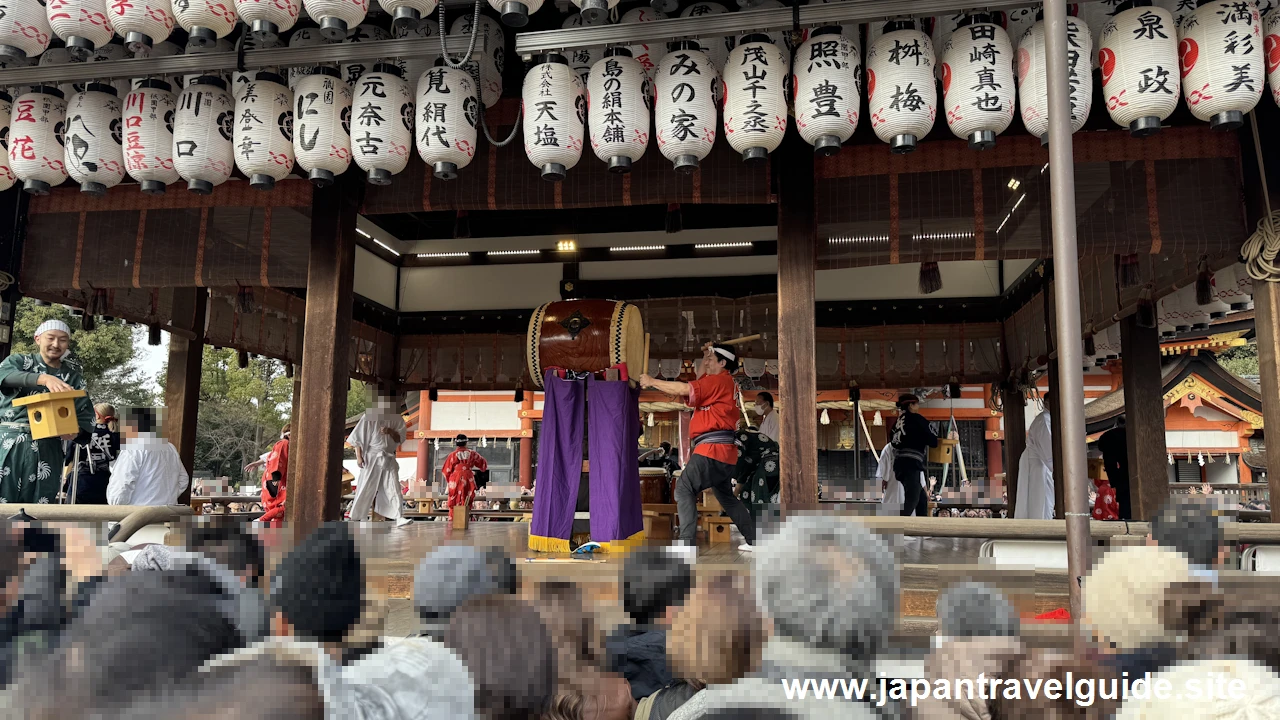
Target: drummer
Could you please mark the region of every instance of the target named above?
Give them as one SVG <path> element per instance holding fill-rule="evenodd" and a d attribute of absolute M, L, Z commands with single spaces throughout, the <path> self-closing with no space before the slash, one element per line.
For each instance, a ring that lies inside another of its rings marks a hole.
<path fill-rule="evenodd" d="M 688 398 L 687 403 L 695 409 L 690 424 L 692 453 L 676 486 L 675 493 L 680 526 L 680 543 L 691 547 L 695 543 L 697 514 L 696 499 L 704 490 L 711 489 L 722 507 L 743 535 L 745 542 L 738 549 L 747 553 L 754 549 L 755 531 L 754 521 L 748 509 L 733 493 L 732 481 L 738 457 L 734 431 L 739 417 L 739 408 L 736 401 L 737 388 L 732 376 L 739 363 L 731 347 L 708 342 L 704 347 L 698 378 L 691 382 L 657 380 L 645 374 L 638 379 L 642 387 L 656 389 L 670 395 Z"/>

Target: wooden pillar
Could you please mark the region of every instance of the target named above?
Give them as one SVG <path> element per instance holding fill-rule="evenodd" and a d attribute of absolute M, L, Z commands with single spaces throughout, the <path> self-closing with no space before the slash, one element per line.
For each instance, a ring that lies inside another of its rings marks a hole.
<path fill-rule="evenodd" d="M 778 189 L 778 318 L 779 395 L 788 405 L 788 422 L 781 423 L 780 454 L 780 497 L 783 511 L 816 507 L 818 498 L 817 467 L 817 413 L 815 352 L 816 220 L 814 200 L 814 165 L 812 149 L 793 134 L 789 134 L 782 148 L 774 154 L 773 163 Z"/>
<path fill-rule="evenodd" d="M 534 392 L 526 391 L 521 408 L 521 428 L 522 434 L 519 447 L 519 482 L 522 488 L 533 489 L 534 477 L 532 460 L 533 450 L 533 435 L 534 419 L 528 415 L 535 410 Z"/>
<path fill-rule="evenodd" d="M 301 366 L 294 366 L 294 374 L 292 388 L 290 422 L 291 422 L 290 447 L 295 448 L 292 438 L 296 437 L 295 432 L 296 428 L 295 419 L 299 417 L 299 405 L 301 397 Z M 293 461 L 292 454 L 288 466 L 288 474 L 287 479 L 288 487 L 291 487 L 297 474 L 298 463 Z"/>
<path fill-rule="evenodd" d="M 425 434 L 431 430 L 431 402 L 429 396 L 429 391 L 420 391 L 419 393 L 416 461 L 416 480 L 420 487 L 424 487 L 427 492 L 431 492 L 431 469 L 428 462 L 429 441 Z"/>
<path fill-rule="evenodd" d="M 208 294 L 206 288 L 178 288 L 173 291 L 173 304 L 165 394 L 164 432 L 167 438 L 176 448 L 184 467 L 190 476 L 193 472 L 195 445 L 204 342 L 203 343 Z M 191 488 L 190 482 L 179 498 L 179 504 L 189 504 Z"/>
<path fill-rule="evenodd" d="M 13 326 L 18 302 L 21 296 L 17 280 L 20 276 L 20 272 L 28 204 L 30 196 L 22 191 L 20 185 L 0 194 L 0 270 L 11 275 L 14 281 L 0 293 L 0 301 L 8 307 L 7 317 L 0 317 L 0 327 L 5 328 L 4 335 L 0 339 L 0 358 L 7 357 L 11 351 Z"/>
<path fill-rule="evenodd" d="M 1275 283 L 1255 281 L 1253 287 L 1253 295 L 1256 313 L 1255 325 L 1257 337 L 1264 423 L 1266 428 L 1280 428 L 1280 287 Z M 1280 498 L 1280 443 L 1272 443 L 1273 447 L 1268 450 L 1266 476 L 1273 498 Z M 1274 500 L 1271 504 L 1271 522 L 1280 522 L 1280 503 Z"/>
<path fill-rule="evenodd" d="M 300 536 L 327 521 L 340 519 L 343 436 L 349 374 L 348 359 L 351 343 L 354 260 L 356 240 L 356 218 L 363 194 L 364 180 L 358 173 L 347 173 L 329 188 L 314 190 L 311 211 L 311 234 L 302 358 L 303 368 L 299 412 L 294 425 L 292 442 L 298 470 L 287 506 L 287 519 Z"/>
<path fill-rule="evenodd" d="M 1001 388 L 1004 428 L 1004 446 L 1006 474 L 1007 508 L 1007 517 L 1013 518 L 1016 500 L 1019 462 L 1026 445 L 1025 398 L 1022 391 L 1012 383 L 1006 381 Z"/>
<path fill-rule="evenodd" d="M 1165 413 L 1158 329 L 1138 326 L 1136 314 L 1120 320 L 1123 384 L 1129 476 L 1130 503 L 1134 521 L 1148 521 L 1156 515 L 1169 494 L 1165 430 Z"/>
<path fill-rule="evenodd" d="M 1066 509 L 1065 500 L 1063 440 L 1059 421 L 1062 398 L 1059 389 L 1059 366 L 1057 358 L 1051 358 L 1048 364 L 1048 372 L 1050 396 L 1044 411 L 1050 413 L 1050 422 L 1053 457 L 1053 476 L 1055 504 L 1054 509 L 1054 519 L 1064 519 Z"/>

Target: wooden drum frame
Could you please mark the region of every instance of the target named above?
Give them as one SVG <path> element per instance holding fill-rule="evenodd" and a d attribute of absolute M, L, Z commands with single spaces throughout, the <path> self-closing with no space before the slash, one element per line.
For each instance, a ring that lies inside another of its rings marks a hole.
<path fill-rule="evenodd" d="M 635 379 L 645 372 L 645 340 L 642 316 L 638 307 L 629 303 L 609 300 L 571 300 L 545 303 L 532 312 L 526 339 L 528 367 L 536 387 L 543 387 L 543 374 L 547 368 L 557 367 L 576 372 L 600 372 L 625 362 L 630 379 Z"/>

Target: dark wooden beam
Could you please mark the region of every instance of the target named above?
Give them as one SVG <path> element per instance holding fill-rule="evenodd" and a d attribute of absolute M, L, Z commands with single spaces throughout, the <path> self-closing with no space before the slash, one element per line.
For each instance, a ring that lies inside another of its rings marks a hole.
<path fill-rule="evenodd" d="M 1063 519 L 1065 511 L 1065 491 L 1063 442 L 1058 421 L 1060 417 L 1061 397 L 1059 390 L 1059 381 L 1058 362 L 1056 358 L 1051 358 L 1048 363 L 1048 372 L 1050 393 L 1048 405 L 1043 409 L 1050 414 L 1050 421 L 1053 459 L 1054 507 L 1054 519 Z"/>
<path fill-rule="evenodd" d="M 1136 314 L 1120 320 L 1127 452 L 1128 456 L 1130 503 L 1134 521 L 1148 521 L 1156 515 L 1168 496 L 1168 473 L 1166 461 L 1165 415 L 1158 329 L 1138 326 Z"/>
<path fill-rule="evenodd" d="M 190 332 L 190 338 L 186 334 L 170 333 L 169 354 L 165 393 L 166 416 L 164 420 L 165 435 L 178 451 L 181 460 L 189 475 L 193 470 L 204 344 L 202 339 L 207 309 L 208 291 L 204 288 L 174 288 L 172 325 Z M 178 499 L 180 504 L 188 504 L 191 490 L 190 483 Z"/>
<path fill-rule="evenodd" d="M 816 507 L 818 490 L 816 401 L 817 385 L 815 360 L 816 338 L 815 304 L 816 292 L 816 251 L 817 233 L 814 197 L 814 162 L 812 149 L 795 135 L 789 135 L 783 145 L 774 155 L 773 161 L 778 188 L 778 272 L 777 276 L 779 371 L 779 394 L 788 407 L 787 418 L 782 422 L 780 444 L 780 494 L 783 511 Z"/>
<path fill-rule="evenodd" d="M 348 173 L 332 186 L 315 192 L 312 208 L 311 240 L 301 374 L 301 393 L 293 425 L 291 451 L 297 467 L 287 506 L 287 521 L 302 535 L 327 521 L 340 519 L 343 439 L 349 371 L 348 358 L 351 343 L 354 261 L 356 241 L 356 218 L 363 198 L 364 182 L 357 174 Z"/>
<path fill-rule="evenodd" d="M 1005 486 L 1007 495 L 1008 517 L 1013 517 L 1016 504 L 1019 461 L 1026 445 L 1025 397 L 1021 389 L 1009 382 L 1001 385 L 1001 394 L 1003 411 L 1004 433 Z"/>
<path fill-rule="evenodd" d="M 1256 327 L 1264 426 L 1271 428 L 1280 428 L 1280 286 L 1276 283 L 1254 281 L 1254 298 L 1256 314 Z M 1267 453 L 1267 482 L 1273 493 L 1272 497 L 1280 498 L 1280 446 Z M 1272 502 L 1271 507 L 1271 522 L 1280 522 L 1280 503 Z"/>

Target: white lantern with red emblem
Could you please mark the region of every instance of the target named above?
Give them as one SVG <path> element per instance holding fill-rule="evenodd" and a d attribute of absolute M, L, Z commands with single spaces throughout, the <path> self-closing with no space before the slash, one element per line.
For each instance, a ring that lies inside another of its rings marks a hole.
<path fill-rule="evenodd" d="M 574 5 L 580 9 L 578 17 L 581 24 L 592 26 L 606 24 L 610 13 L 618 4 L 618 0 L 572 0 Z"/>
<path fill-rule="evenodd" d="M 46 195 L 51 188 L 62 183 L 67 178 L 63 146 L 67 104 L 60 90 L 45 86 L 36 86 L 16 99 L 13 105 L 9 135 L 9 165 L 16 178 L 23 181 L 25 191 L 34 195 Z"/>
<path fill-rule="evenodd" d="M 660 42 L 650 44 L 638 44 L 629 46 L 632 56 L 644 69 L 649 80 L 653 81 L 653 69 L 662 52 L 662 46 Z M 637 7 L 623 14 L 618 24 L 644 23 L 667 18 L 665 14 L 649 7 Z"/>
<path fill-rule="evenodd" d="M 492 107 L 502 95 L 503 83 L 502 77 L 505 65 L 505 36 L 500 23 L 485 15 L 480 15 L 477 33 L 484 38 L 485 52 L 475 52 L 462 69 L 468 73 L 478 69 L 481 95 L 481 100 L 486 108 Z M 455 20 L 450 26 L 450 34 L 470 36 L 473 28 L 473 13 L 467 13 Z M 470 63 L 475 63 L 479 68 L 473 67 Z"/>
<path fill-rule="evenodd" d="M 298 20 L 301 8 L 300 0 L 234 0 L 237 13 L 246 26 L 249 33 L 259 42 L 282 42 L 279 34 L 290 30 Z"/>
<path fill-rule="evenodd" d="M 580 81 L 562 54 L 535 55 L 532 67 L 526 74 L 522 87 L 523 129 L 526 154 L 530 161 L 540 169 L 543 179 L 555 182 L 563 180 L 569 170 L 576 166 L 582 154 L 586 108 L 585 94 Z"/>
<path fill-rule="evenodd" d="M 645 74 L 643 68 L 631 57 L 628 48 L 608 48 L 603 58 L 592 68 L 587 88 L 589 137 L 594 151 L 598 158 L 607 163 L 612 173 L 629 173 L 632 165 L 643 156 L 649 140 L 650 115 L 644 92 Z"/>
<path fill-rule="evenodd" d="M 109 21 L 117 35 L 123 38 L 126 48 L 137 57 L 148 57 L 153 44 L 169 37 L 175 24 L 175 20 L 172 14 L 170 0 L 110 0 L 107 4 L 107 13 Z"/>
<path fill-rule="evenodd" d="M 428 18 L 437 7 L 437 0 L 381 0 L 381 4 L 384 10 L 392 16 L 393 31 L 403 31 L 416 30 L 423 21 Z"/>
<path fill-rule="evenodd" d="M 1016 88 L 1013 75 L 1013 49 L 1006 32 L 986 14 L 969 15 L 948 38 L 943 52 L 942 77 L 945 111 L 949 127 L 956 136 L 968 140 L 970 148 L 984 150 L 995 146 L 997 136 L 1007 129 L 1013 118 L 1016 105 Z"/>
<path fill-rule="evenodd" d="M 396 64 L 401 70 L 403 76 L 410 87 L 414 88 L 424 72 L 433 67 L 438 54 L 433 54 L 425 56 L 396 60 Z M 429 43 L 439 44 L 438 33 L 438 24 L 435 20 L 428 18 L 423 18 L 414 29 L 403 26 L 393 27 L 393 34 L 395 38 L 417 38 Z"/>
<path fill-rule="evenodd" d="M 699 167 L 700 161 L 709 155 L 716 139 L 717 129 L 716 97 L 721 90 L 721 81 L 715 64 L 700 48 L 698 43 L 691 41 L 681 41 L 673 44 L 670 52 L 662 58 L 656 69 L 655 129 L 657 144 L 664 157 L 673 162 L 674 169 L 681 173 L 691 173 Z"/>
<path fill-rule="evenodd" d="M 356 164 L 367 173 L 368 181 L 375 185 L 389 185 L 393 176 L 399 173 L 406 167 L 414 141 L 413 130 L 414 115 L 413 96 L 396 65 L 381 63 L 373 66 L 373 71 L 362 76 L 355 88 L 352 109 L 352 125 L 351 148 Z"/>
<path fill-rule="evenodd" d="M 16 178 L 9 165 L 9 133 L 10 129 L 8 123 L 0 123 L 0 149 L 3 153 L 0 157 L 0 192 L 7 190 L 15 184 Z M 6 92 L 0 91 L 0 118 L 10 118 L 12 114 L 12 97 Z"/>
<path fill-rule="evenodd" d="M 872 127 L 879 138 L 889 144 L 893 153 L 907 153 L 915 149 L 920 139 L 929 133 L 936 117 L 937 96 L 934 75 L 935 57 L 932 42 L 927 34 L 917 29 L 913 21 L 894 21 L 886 24 L 882 35 L 872 44 L 867 56 L 869 105 Z"/>
<path fill-rule="evenodd" d="M 332 184 L 338 175 L 346 171 L 351 161 L 351 132 L 352 89 L 342 80 L 338 71 L 332 67 L 320 66 L 312 69 L 311 73 L 301 76 L 294 88 L 295 99 L 294 130 L 294 150 L 297 164 L 309 173 L 309 178 L 316 187 L 326 187 Z"/>
<path fill-rule="evenodd" d="M 528 24 L 529 16 L 539 10 L 543 4 L 543 0 L 488 0 L 490 7 L 499 13 L 503 24 L 513 27 L 520 28 Z"/>
<path fill-rule="evenodd" d="M 175 20 L 188 34 L 188 45 L 207 47 L 214 47 L 219 39 L 225 37 L 235 28 L 239 20 L 233 0 L 171 0 Z"/>
<path fill-rule="evenodd" d="M 767 41 L 767 36 L 757 34 L 744 36 L 741 43 L 729 55 L 724 72 L 724 130 L 730 145 L 741 154 L 744 161 L 753 163 L 767 161 L 768 154 L 778 147 L 786 132 L 788 116 L 784 82 L 789 69 L 781 47 Z"/>
<path fill-rule="evenodd" d="M 363 22 L 369 9 L 369 0 L 303 0 L 303 5 L 308 15 L 318 23 L 320 34 L 328 40 L 337 42 L 346 39 L 351 29 L 355 28 Z"/>
<path fill-rule="evenodd" d="M 1018 91 L 1022 120 L 1029 133 L 1041 139 L 1042 145 L 1048 145 L 1048 110 L 1045 24 L 1041 19 L 1025 32 L 1018 44 L 1016 70 L 1018 78 Z M 1086 24 L 1077 18 L 1067 17 L 1068 48 L 1068 74 L 1072 132 L 1076 132 L 1083 126 L 1090 113 L 1093 93 L 1089 58 L 1092 52 L 1092 40 Z"/>
<path fill-rule="evenodd" d="M 813 30 L 806 41 L 798 47 L 794 61 L 794 100 L 796 124 L 803 139 L 814 147 L 817 155 L 830 156 L 839 152 L 841 144 L 850 138 L 858 126 L 861 95 L 861 52 L 856 42 L 844 34 L 840 26 L 827 26 Z"/>
<path fill-rule="evenodd" d="M 1186 18 L 1180 31 L 1179 54 L 1183 91 L 1189 108 L 1197 119 L 1209 122 L 1214 129 L 1233 130 L 1243 125 L 1244 114 L 1252 110 L 1260 99 L 1263 88 L 1266 55 L 1261 32 L 1261 18 L 1253 1 L 1210 0 L 1202 3 L 1192 15 Z"/>
<path fill-rule="evenodd" d="M 33 64 L 38 56 L 48 48 L 53 35 L 44 4 L 38 0 L 19 0 L 5 3 L 5 7 L 0 17 L 0 66 L 22 66 Z"/>
<path fill-rule="evenodd" d="M 1181 93 L 1178 75 L 1178 36 L 1172 15 L 1162 8 L 1154 7 L 1151 0 L 1132 0 L 1129 7 L 1104 24 L 1099 40 L 1099 60 L 1108 112 L 1117 124 L 1128 128 L 1134 137 L 1144 137 L 1158 132 L 1162 121 L 1168 118 L 1176 108 Z"/>
<path fill-rule="evenodd" d="M 1264 46 L 1268 84 L 1275 102 L 1280 106 L 1280 12 L 1273 11 L 1264 17 L 1265 30 Z"/>
<path fill-rule="evenodd" d="M 82 193 L 99 197 L 104 196 L 109 188 L 116 186 L 125 176 L 122 142 L 121 102 L 113 86 L 99 83 L 90 83 L 85 91 L 75 94 L 67 105 L 64 158 L 68 175 L 80 185 Z"/>
<path fill-rule="evenodd" d="M 71 57 L 77 61 L 87 60 L 97 46 L 109 43 L 115 34 L 107 15 L 106 0 L 47 0 L 46 11 L 48 22 L 52 32 L 62 39 Z"/>
<path fill-rule="evenodd" d="M 170 84 L 161 80 L 149 79 L 141 81 L 127 96 L 123 113 L 124 127 L 124 155 L 126 172 L 138 182 L 143 193 L 154 195 L 164 194 L 167 185 L 177 182 L 180 177 L 175 167 L 173 139 L 177 100 Z"/>
<path fill-rule="evenodd" d="M 236 166 L 249 178 L 250 186 L 260 190 L 272 190 L 277 180 L 283 179 L 292 171 L 294 163 L 293 138 L 293 94 L 285 84 L 284 78 L 274 72 L 259 71 L 251 82 L 237 89 L 236 112 L 233 133 Z"/>
<path fill-rule="evenodd" d="M 188 181 L 188 190 L 201 195 L 207 195 L 230 177 L 234 164 L 233 128 L 235 111 L 234 100 L 228 91 L 224 80 L 214 76 L 201 76 L 189 82 L 179 97 L 175 116 L 173 141 L 175 168 L 181 177 Z"/>
<path fill-rule="evenodd" d="M 705 37 L 698 41 L 703 50 L 710 59 L 718 72 L 723 68 L 729 53 L 737 43 L 737 37 L 731 35 L 718 37 Z M 681 13 L 681 17 L 701 17 L 726 13 L 728 12 L 727 8 L 722 4 L 714 2 L 697 2 L 690 5 Z"/>
<path fill-rule="evenodd" d="M 418 115 L 415 129 L 417 150 L 424 162 L 432 168 L 434 177 L 445 181 L 456 179 L 459 170 L 469 165 L 476 151 L 479 108 L 478 90 L 472 77 L 462 70 L 445 67 L 435 67 L 424 73 L 417 84 L 416 103 Z"/>

